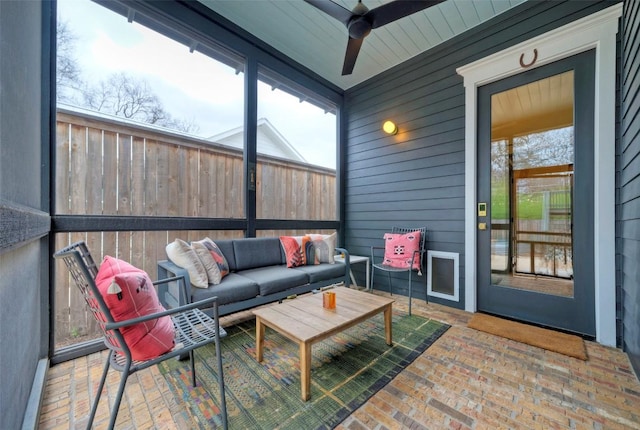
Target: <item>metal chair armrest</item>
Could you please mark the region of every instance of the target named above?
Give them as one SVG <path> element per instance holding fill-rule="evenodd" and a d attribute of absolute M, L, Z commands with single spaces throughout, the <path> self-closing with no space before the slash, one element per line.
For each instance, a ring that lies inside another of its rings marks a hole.
<path fill-rule="evenodd" d="M 344 280 L 345 287 L 349 287 L 350 285 L 350 255 L 348 251 L 344 248 L 338 247 L 335 248 L 335 253 L 338 254 L 343 254 L 344 256 L 345 272 L 345 282 Z"/>
<path fill-rule="evenodd" d="M 371 264 L 374 264 L 375 262 L 375 256 L 376 252 L 374 251 L 380 251 L 380 250 L 384 251 L 385 249 L 385 247 L 375 246 L 371 246 Z M 383 254 L 382 256 L 378 256 L 382 258 L 383 258 Z M 378 254 L 380 254 L 379 252 Z"/>
<path fill-rule="evenodd" d="M 198 301 L 160 312 L 126 320 L 115 322 L 109 322 L 105 324 L 105 330 L 111 330 L 118 329 L 129 326 L 156 319 L 166 316 L 169 316 L 177 314 L 196 308 L 205 307 L 212 304 L 217 301 L 217 296 L 216 296 Z"/>

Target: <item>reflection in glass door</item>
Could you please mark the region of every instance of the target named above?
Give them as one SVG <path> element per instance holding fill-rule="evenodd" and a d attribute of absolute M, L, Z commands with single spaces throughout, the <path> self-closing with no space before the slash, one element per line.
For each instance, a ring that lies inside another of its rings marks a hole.
<path fill-rule="evenodd" d="M 573 114 L 574 110 L 574 72 L 570 71 L 491 95 L 491 284 L 568 297 L 573 297 L 572 229 L 574 144 Z"/>
<path fill-rule="evenodd" d="M 594 148 L 593 144 L 594 92 L 594 51 L 588 51 L 479 87 L 478 92 L 478 159 L 477 298 L 478 310 L 519 320 L 588 335 L 595 334 L 594 237 Z"/>

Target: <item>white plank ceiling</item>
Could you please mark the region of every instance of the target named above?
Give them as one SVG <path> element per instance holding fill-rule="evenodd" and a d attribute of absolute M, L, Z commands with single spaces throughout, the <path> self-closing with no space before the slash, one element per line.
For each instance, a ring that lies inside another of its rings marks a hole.
<path fill-rule="evenodd" d="M 199 0 L 205 5 L 245 30 L 342 89 L 348 89 L 473 27 L 527 0 L 447 0 L 435 6 L 375 29 L 365 38 L 352 74 L 341 77 L 341 73 L 348 37 L 347 28 L 341 23 L 302 0 L 234 0 Z M 363 0 L 370 10 L 388 2 L 388 0 Z M 335 2 L 350 10 L 355 6 L 357 0 L 335 0 Z"/>

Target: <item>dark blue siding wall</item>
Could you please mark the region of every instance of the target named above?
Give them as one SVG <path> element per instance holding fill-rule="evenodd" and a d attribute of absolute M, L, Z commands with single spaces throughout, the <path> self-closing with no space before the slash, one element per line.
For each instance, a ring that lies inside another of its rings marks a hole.
<path fill-rule="evenodd" d="M 347 141 L 346 156 L 345 212 L 346 227 L 345 244 L 352 254 L 369 255 L 370 245 L 382 245 L 382 235 L 393 226 L 425 226 L 429 229 L 428 249 L 460 253 L 460 298 L 458 303 L 436 298 L 432 301 L 464 308 L 464 120 L 464 90 L 462 78 L 456 74 L 456 68 L 610 6 L 616 2 L 569 1 L 568 2 L 527 2 L 464 34 L 346 92 Z M 384 119 L 392 119 L 398 124 L 399 132 L 396 136 L 385 135 L 380 128 Z M 404 276 L 394 280 L 394 292 L 408 287 Z M 422 281 L 413 296 L 425 297 L 424 278 L 414 278 Z M 387 290 L 386 277 L 379 277 L 374 288 Z"/>
<path fill-rule="evenodd" d="M 618 202 L 619 247 L 621 264 L 623 327 L 623 347 L 628 354 L 637 374 L 640 374 L 640 197 L 640 1 L 625 1 L 623 9 L 623 51 L 621 103 L 621 142 L 618 158 L 619 171 L 618 175 L 620 186 Z"/>
<path fill-rule="evenodd" d="M 49 321 L 48 308 L 48 241 L 39 237 L 47 233 L 49 224 L 47 190 L 43 185 L 47 183 L 48 147 L 48 124 L 43 120 L 42 109 L 48 109 L 47 87 L 41 81 L 49 78 L 42 73 L 48 35 L 43 37 L 43 21 L 48 21 L 47 13 L 52 7 L 48 2 L 16 2 L 0 1 L 0 95 L 0 337 L 2 344 L 0 351 L 0 429 L 17 429 L 37 424 L 33 414 L 25 418 L 32 388 L 35 382 L 43 382 L 42 360 L 47 354 Z M 42 229 L 31 220 L 41 218 Z M 33 229 L 40 232 L 34 236 Z"/>

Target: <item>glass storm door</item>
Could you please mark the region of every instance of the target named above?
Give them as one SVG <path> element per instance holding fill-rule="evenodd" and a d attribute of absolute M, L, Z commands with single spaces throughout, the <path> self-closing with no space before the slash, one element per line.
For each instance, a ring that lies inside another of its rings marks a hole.
<path fill-rule="evenodd" d="M 479 88 L 478 157 L 478 309 L 485 312 L 587 335 L 595 335 L 595 320 L 593 254 L 593 165 L 594 53 L 589 51 Z"/>

